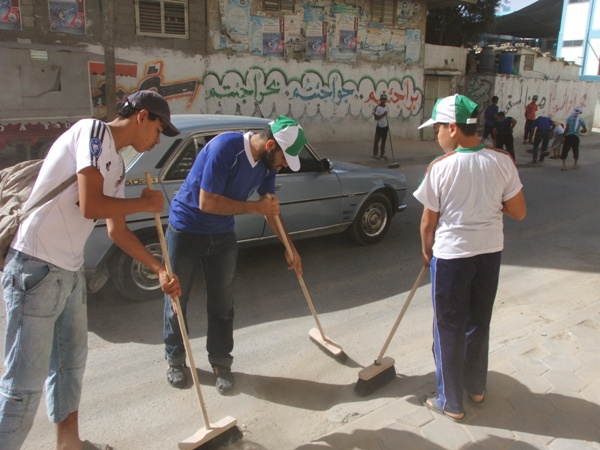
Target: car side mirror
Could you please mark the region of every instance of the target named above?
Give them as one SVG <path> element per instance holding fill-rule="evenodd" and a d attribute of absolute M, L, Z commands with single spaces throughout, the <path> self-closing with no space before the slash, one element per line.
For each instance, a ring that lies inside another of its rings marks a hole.
<path fill-rule="evenodd" d="M 321 160 L 321 171 L 324 172 L 329 172 L 333 169 L 333 165 L 331 161 L 329 159 L 325 158 Z"/>

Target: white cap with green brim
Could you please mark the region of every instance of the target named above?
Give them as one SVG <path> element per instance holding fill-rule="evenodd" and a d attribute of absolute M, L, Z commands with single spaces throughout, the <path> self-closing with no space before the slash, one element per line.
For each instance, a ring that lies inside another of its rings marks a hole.
<path fill-rule="evenodd" d="M 458 94 L 454 95 L 440 99 L 438 99 L 433 109 L 432 116 L 431 118 L 420 126 L 417 128 L 420 129 L 438 123 L 477 124 L 477 118 L 471 117 L 478 105 L 465 96 Z"/>
<path fill-rule="evenodd" d="M 269 123 L 270 128 L 276 141 L 283 151 L 288 167 L 295 172 L 300 169 L 300 160 L 298 155 L 307 141 L 302 128 L 296 121 L 285 116 L 279 116 L 277 119 Z"/>

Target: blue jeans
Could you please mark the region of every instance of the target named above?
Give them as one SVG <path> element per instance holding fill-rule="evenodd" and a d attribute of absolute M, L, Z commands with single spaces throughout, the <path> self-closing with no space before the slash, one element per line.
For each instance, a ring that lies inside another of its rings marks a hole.
<path fill-rule="evenodd" d="M 234 288 L 238 250 L 235 233 L 207 234 L 195 234 L 179 231 L 169 225 L 166 234 L 166 244 L 173 271 L 179 278 L 182 293 L 180 300 L 183 316 L 188 334 L 189 328 L 186 313 L 192 287 L 199 269 L 203 270 L 205 284 L 207 308 L 207 345 L 209 364 L 230 367 L 232 363 L 234 307 Z M 185 349 L 177 317 L 173 312 L 171 298 L 165 295 L 164 314 L 164 328 L 165 356 L 169 365 L 179 365 L 185 362 Z"/>
<path fill-rule="evenodd" d="M 434 314 L 433 329 L 434 339 L 433 350 L 435 359 L 439 406 L 447 412 L 459 414 L 463 412 L 463 388 L 473 394 L 482 395 L 486 388 L 488 364 L 490 322 L 498 284 L 501 258 L 501 251 L 472 257 L 453 259 L 444 259 L 432 258 L 430 266 L 432 285 L 432 295 Z"/>
<path fill-rule="evenodd" d="M 65 420 L 68 415 L 78 409 L 81 396 L 82 382 L 87 356 L 87 298 L 83 269 L 75 272 L 67 271 L 28 255 L 10 249 L 2 278 L 3 292 L 7 312 L 4 362 L 6 371 L 0 382 L 0 449 L 19 449 L 25 440 L 33 422 L 42 394 L 45 381 L 48 418 L 55 424 Z"/>

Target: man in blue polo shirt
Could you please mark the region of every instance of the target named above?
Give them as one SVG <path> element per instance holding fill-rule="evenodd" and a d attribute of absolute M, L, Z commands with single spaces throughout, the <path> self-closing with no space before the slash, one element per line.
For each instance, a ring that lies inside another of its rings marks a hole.
<path fill-rule="evenodd" d="M 549 155 L 547 149 L 552 130 L 554 126 L 552 119 L 545 116 L 538 116 L 533 123 L 533 128 L 535 131 L 535 135 L 533 145 L 533 158 L 532 162 L 534 163 L 538 162 L 538 151 L 540 143 L 542 144 L 539 162 L 543 162 L 545 157 Z"/>
<path fill-rule="evenodd" d="M 186 309 L 197 270 L 203 269 L 207 303 L 207 342 L 208 358 L 216 377 L 216 387 L 219 393 L 225 394 L 233 388 L 232 366 L 234 303 L 234 283 L 236 274 L 237 240 L 234 231 L 234 216 L 241 214 L 263 214 L 277 236 L 281 239 L 275 218 L 280 215 L 278 199 L 274 198 L 276 173 L 281 167 L 289 167 L 293 172 L 300 169 L 299 153 L 306 143 L 304 132 L 297 122 L 284 116 L 280 116 L 258 133 L 227 132 L 214 137 L 201 151 L 171 205 L 166 238 L 168 252 L 174 272 L 178 274 L 182 292 L 180 299 L 183 317 L 187 326 Z M 170 297 L 165 297 L 164 314 L 164 330 L 165 356 L 168 364 L 167 381 L 176 388 L 185 385 L 186 379 L 184 343 Z M 290 269 L 302 274 L 301 259 L 288 235 L 293 255 L 293 261 L 286 255 Z M 256 202 L 248 200 L 255 191 L 261 196 Z"/>

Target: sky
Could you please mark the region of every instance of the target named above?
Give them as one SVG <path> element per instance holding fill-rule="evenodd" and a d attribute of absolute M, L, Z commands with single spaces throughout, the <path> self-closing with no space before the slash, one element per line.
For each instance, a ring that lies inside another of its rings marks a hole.
<path fill-rule="evenodd" d="M 501 4 L 500 10 L 497 15 L 503 15 L 507 14 L 512 13 L 532 4 L 538 0 L 504 0 Z"/>

